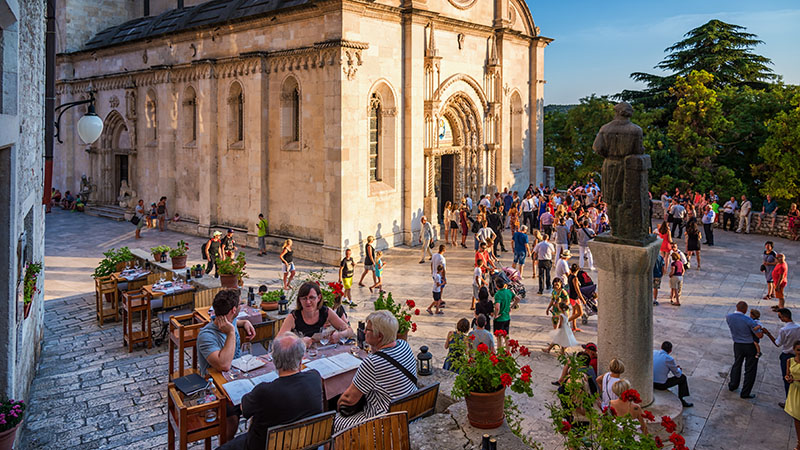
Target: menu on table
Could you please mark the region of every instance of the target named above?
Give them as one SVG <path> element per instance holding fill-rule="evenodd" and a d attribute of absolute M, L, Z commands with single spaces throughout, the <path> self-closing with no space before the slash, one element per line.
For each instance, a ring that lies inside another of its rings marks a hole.
<path fill-rule="evenodd" d="M 277 372 L 273 370 L 273 371 L 251 378 L 244 378 L 228 382 L 223 386 L 233 404 L 237 405 L 241 404 L 242 397 L 253 390 L 255 386 L 263 382 L 271 382 L 278 378 Z"/>
<path fill-rule="evenodd" d="M 152 286 L 153 291 L 162 292 L 166 294 L 172 294 L 174 293 L 192 289 L 193 287 L 192 285 L 179 281 L 168 281 L 161 283 L 157 283 Z"/>
<path fill-rule="evenodd" d="M 305 367 L 304 371 L 312 369 L 317 370 L 320 374 L 322 378 L 329 378 L 342 373 L 358 368 L 361 362 L 361 360 L 348 353 L 339 353 L 339 354 L 325 358 L 318 359 L 305 363 Z"/>

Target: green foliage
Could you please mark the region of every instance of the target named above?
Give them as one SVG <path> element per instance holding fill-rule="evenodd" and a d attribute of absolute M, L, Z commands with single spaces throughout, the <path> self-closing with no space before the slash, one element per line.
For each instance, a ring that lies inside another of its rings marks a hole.
<path fill-rule="evenodd" d="M 764 164 L 757 169 L 766 175 L 761 192 L 765 194 L 771 194 L 777 198 L 790 199 L 800 196 L 800 92 L 792 97 L 791 104 L 792 108 L 787 111 L 780 111 L 771 119 L 765 122 L 770 135 L 758 150 L 759 155 L 763 158 Z"/>
<path fill-rule="evenodd" d="M 420 315 L 420 309 L 414 309 L 416 305 L 414 301 L 409 299 L 404 303 L 398 303 L 393 300 L 391 292 L 385 295 L 382 291 L 374 303 L 374 311 L 384 310 L 388 311 L 398 320 L 398 334 L 402 334 L 416 331 L 417 326 L 412 320 L 412 315 Z"/>
<path fill-rule="evenodd" d="M 519 356 L 529 356 L 531 352 L 524 346 L 520 346 L 516 340 L 508 340 L 508 347 L 498 347 L 496 352 L 491 350 L 483 343 L 473 346 L 474 335 L 472 339 L 454 339 L 450 345 L 454 350 L 450 353 L 452 360 L 452 366 L 457 375 L 451 393 L 452 397 L 456 399 L 463 398 L 471 393 L 494 393 L 506 386 L 516 393 L 533 396 L 533 390 L 531 386 L 531 369 L 529 365 L 520 366 L 518 360 Z M 502 331 L 498 331 L 494 334 L 499 336 Z"/>
<path fill-rule="evenodd" d="M 118 250 L 111 249 L 103 253 L 104 259 L 100 261 L 92 276 L 95 278 L 107 276 L 115 272 L 117 263 L 131 261 L 134 259 L 133 255 L 128 247 L 123 247 Z"/>
<path fill-rule="evenodd" d="M 24 284 L 23 301 L 25 305 L 31 302 L 35 293 L 38 292 L 37 281 L 38 283 L 38 276 L 41 272 L 42 268 L 42 263 L 28 263 L 25 268 Z"/>
<path fill-rule="evenodd" d="M 281 290 L 274 290 L 265 293 L 261 295 L 261 300 L 265 303 L 275 303 L 279 301 L 281 296 L 284 292 Z"/>
<path fill-rule="evenodd" d="M 706 71 L 693 71 L 687 77 L 678 76 L 675 85 L 668 90 L 677 100 L 677 106 L 668 125 L 668 136 L 674 144 L 676 149 L 681 156 L 694 166 L 700 165 L 710 169 L 712 159 L 717 155 L 718 149 L 713 134 L 723 134 L 733 125 L 722 114 L 722 108 L 717 98 L 716 92 L 707 86 L 715 77 Z"/>
<path fill-rule="evenodd" d="M 160 256 L 161 254 L 169 252 L 171 249 L 169 246 L 165 245 L 158 245 L 160 246 L 152 247 L 150 250 L 152 255 L 158 255 Z"/>
<path fill-rule="evenodd" d="M 184 240 L 180 240 L 175 248 L 169 248 L 169 256 L 172 258 L 188 255 L 187 254 L 189 246 Z"/>
<path fill-rule="evenodd" d="M 219 259 L 216 260 L 218 271 L 220 275 L 236 275 L 239 280 L 240 279 L 250 276 L 245 272 L 246 262 L 244 252 L 239 252 L 235 258 Z"/>

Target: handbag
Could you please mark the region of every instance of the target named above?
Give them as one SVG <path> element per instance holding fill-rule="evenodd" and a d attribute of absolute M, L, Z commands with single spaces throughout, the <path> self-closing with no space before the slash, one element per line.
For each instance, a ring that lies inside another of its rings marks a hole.
<path fill-rule="evenodd" d="M 435 241 L 432 239 L 429 244 L 429 248 L 432 249 L 433 249 L 435 245 Z"/>
<path fill-rule="evenodd" d="M 339 414 L 345 417 L 348 417 L 356 414 L 364 409 L 366 405 L 366 394 L 361 396 L 361 398 L 355 405 L 340 405 L 338 409 Z M 379 351 L 374 354 L 390 363 L 402 373 L 415 385 L 417 384 L 417 377 L 415 376 L 407 369 L 394 359 L 383 352 Z"/>
<path fill-rule="evenodd" d="M 133 225 L 138 225 L 141 219 L 136 215 L 133 215 L 130 221 Z"/>

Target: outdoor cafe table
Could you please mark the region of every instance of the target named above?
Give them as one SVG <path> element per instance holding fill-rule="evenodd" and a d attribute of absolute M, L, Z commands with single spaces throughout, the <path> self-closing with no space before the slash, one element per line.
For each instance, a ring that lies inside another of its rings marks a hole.
<path fill-rule="evenodd" d="M 124 271 L 112 273 L 112 277 L 119 283 L 138 281 L 143 279 L 147 277 L 152 271 L 145 269 L 139 270 L 134 270 L 128 273 L 128 271 Z"/>
<path fill-rule="evenodd" d="M 172 281 L 173 287 L 167 290 L 160 290 L 158 284 L 146 285 L 142 288 L 151 298 L 151 309 L 157 309 L 163 307 L 163 297 L 174 296 L 195 291 L 196 289 L 193 285 L 177 280 L 176 281 Z"/>
<path fill-rule="evenodd" d="M 330 400 L 343 393 L 349 387 L 356 372 L 357 367 L 348 371 L 337 374 L 327 378 L 323 377 L 323 388 L 325 400 Z M 350 352 L 352 345 L 340 345 L 332 344 L 323 349 L 317 349 L 317 357 L 310 357 L 307 351 L 304 357 L 304 362 L 312 361 L 330 357 L 338 354 Z M 229 382 L 234 380 L 229 370 L 221 372 L 211 367 L 207 371 L 222 394 L 224 394 L 230 401 L 230 397 L 225 390 L 224 385 Z M 247 372 L 243 372 L 235 379 L 252 378 L 266 374 L 275 370 L 274 363 L 266 358 L 266 357 L 255 357 L 266 363 L 265 365 L 257 369 Z M 355 356 L 363 360 L 367 355 L 366 351 L 359 349 Z"/>

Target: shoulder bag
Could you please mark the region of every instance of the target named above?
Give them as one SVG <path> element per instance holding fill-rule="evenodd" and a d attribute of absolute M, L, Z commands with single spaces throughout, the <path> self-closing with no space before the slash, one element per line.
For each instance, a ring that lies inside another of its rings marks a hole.
<path fill-rule="evenodd" d="M 366 395 L 365 393 L 355 405 L 340 405 L 338 409 L 339 414 L 345 417 L 351 416 L 363 411 L 366 405 Z M 390 363 L 402 373 L 415 385 L 417 384 L 417 377 L 412 374 L 412 373 L 393 358 L 381 351 L 374 353 L 378 356 Z"/>
<path fill-rule="evenodd" d="M 138 225 L 141 219 L 137 216 L 139 215 L 134 214 L 130 220 L 130 222 L 134 225 Z"/>

